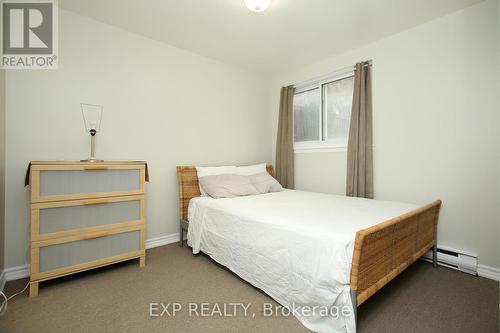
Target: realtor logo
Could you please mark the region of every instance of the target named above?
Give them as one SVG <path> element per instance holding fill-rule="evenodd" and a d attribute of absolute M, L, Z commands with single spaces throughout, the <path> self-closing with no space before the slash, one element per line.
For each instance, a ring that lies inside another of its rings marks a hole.
<path fill-rule="evenodd" d="M 58 64 L 57 48 L 58 37 L 57 32 L 57 2 L 53 1 L 6 1 L 1 1 L 2 15 L 2 54 L 1 67 L 7 69 L 56 69 Z"/>

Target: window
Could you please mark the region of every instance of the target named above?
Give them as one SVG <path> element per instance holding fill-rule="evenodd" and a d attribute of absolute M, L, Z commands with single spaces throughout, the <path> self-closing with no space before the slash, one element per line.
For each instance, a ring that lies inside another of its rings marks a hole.
<path fill-rule="evenodd" d="M 295 149 L 326 148 L 342 148 L 347 146 L 348 135 L 349 131 L 352 102 L 354 77 L 351 71 L 349 74 L 315 83 L 301 88 L 297 88 L 294 97 L 294 135 Z"/>
<path fill-rule="evenodd" d="M 320 102 L 321 96 L 319 88 L 303 91 L 295 94 L 293 103 L 294 107 L 294 142 L 315 141 L 321 140 L 321 132 L 320 128 L 321 118 L 321 111 Z"/>

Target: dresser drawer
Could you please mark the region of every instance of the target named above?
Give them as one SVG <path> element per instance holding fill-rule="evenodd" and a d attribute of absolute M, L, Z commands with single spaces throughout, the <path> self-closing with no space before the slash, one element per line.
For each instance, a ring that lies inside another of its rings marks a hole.
<path fill-rule="evenodd" d="M 103 197 L 142 194 L 144 193 L 145 165 L 117 165 L 95 164 L 85 164 L 83 165 L 36 165 L 32 166 L 31 181 L 32 185 L 31 198 L 31 202 L 41 202 Z"/>
<path fill-rule="evenodd" d="M 73 232 L 77 232 L 82 229 L 95 228 L 104 228 L 118 224 L 125 225 L 130 222 L 144 221 L 145 217 L 145 200 L 143 195 L 133 196 L 78 200 L 55 202 L 49 202 L 33 204 L 31 212 L 32 216 L 32 240 L 36 241 L 44 239 L 62 237 Z"/>
<path fill-rule="evenodd" d="M 60 243 L 56 243 L 48 245 L 44 244 L 31 249 L 35 252 L 33 258 L 38 258 L 32 273 L 32 280 L 42 280 L 49 276 L 63 275 L 74 272 L 127 259 L 134 257 L 139 257 L 144 255 L 144 251 L 141 246 L 141 237 L 142 229 L 123 232 L 108 232 L 98 233 L 78 240 Z"/>

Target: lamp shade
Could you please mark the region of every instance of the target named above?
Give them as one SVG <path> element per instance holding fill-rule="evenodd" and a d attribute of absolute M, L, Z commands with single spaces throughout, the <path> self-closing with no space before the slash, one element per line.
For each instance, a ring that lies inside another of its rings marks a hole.
<path fill-rule="evenodd" d="M 98 133 L 100 131 L 103 109 L 103 105 L 98 105 L 81 103 L 81 107 L 85 128 L 87 132 L 94 130 Z"/>

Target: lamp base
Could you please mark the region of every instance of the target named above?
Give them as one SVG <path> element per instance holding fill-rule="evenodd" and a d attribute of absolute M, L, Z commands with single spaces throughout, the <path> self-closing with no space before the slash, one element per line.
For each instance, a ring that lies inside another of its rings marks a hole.
<path fill-rule="evenodd" d="M 89 162 L 93 163 L 100 162 L 104 162 L 104 160 L 93 158 L 88 158 L 90 159 L 84 159 L 79 161 L 82 162 Z"/>

